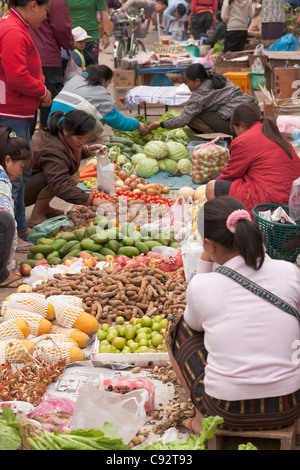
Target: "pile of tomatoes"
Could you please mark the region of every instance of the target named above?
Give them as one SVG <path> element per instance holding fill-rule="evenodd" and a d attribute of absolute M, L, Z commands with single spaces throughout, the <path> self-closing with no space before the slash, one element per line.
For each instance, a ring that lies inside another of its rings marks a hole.
<path fill-rule="evenodd" d="M 127 199 L 127 201 L 136 201 L 140 203 L 149 204 L 156 204 L 165 205 L 171 207 L 174 203 L 176 199 L 171 199 L 167 198 L 162 195 L 155 194 L 151 195 L 144 194 L 140 191 L 133 191 L 126 189 L 120 188 L 116 188 L 115 195 L 113 196 L 108 196 L 107 194 L 100 192 L 95 192 L 94 194 L 96 198 L 100 198 L 106 200 L 115 200 L 120 197 L 123 197 Z"/>

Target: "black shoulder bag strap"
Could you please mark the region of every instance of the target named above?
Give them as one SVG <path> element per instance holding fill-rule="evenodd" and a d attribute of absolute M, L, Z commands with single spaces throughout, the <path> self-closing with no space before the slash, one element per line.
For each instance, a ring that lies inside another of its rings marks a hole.
<path fill-rule="evenodd" d="M 215 271 L 228 277 L 237 282 L 251 292 L 257 295 L 265 300 L 269 302 L 273 305 L 290 314 L 296 317 L 300 325 L 300 317 L 299 313 L 296 308 L 287 303 L 283 300 L 245 277 L 233 270 L 225 266 L 218 266 Z"/>

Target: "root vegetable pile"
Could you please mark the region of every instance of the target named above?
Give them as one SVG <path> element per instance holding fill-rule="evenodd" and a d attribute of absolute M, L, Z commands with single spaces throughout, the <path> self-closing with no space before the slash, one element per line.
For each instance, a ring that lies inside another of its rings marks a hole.
<path fill-rule="evenodd" d="M 183 313 L 186 303 L 186 283 L 170 279 L 167 274 L 158 269 L 142 267 L 125 272 L 114 272 L 109 269 L 100 270 L 96 268 L 91 268 L 75 274 L 67 273 L 63 275 L 57 274 L 54 279 L 39 285 L 33 291 L 42 293 L 47 297 L 51 295 L 75 295 L 82 299 L 84 310 L 97 318 L 99 323 L 113 323 L 117 316 L 122 316 L 128 321 L 132 318 L 146 315 L 153 319 L 157 314 L 164 318 L 176 312 Z"/>

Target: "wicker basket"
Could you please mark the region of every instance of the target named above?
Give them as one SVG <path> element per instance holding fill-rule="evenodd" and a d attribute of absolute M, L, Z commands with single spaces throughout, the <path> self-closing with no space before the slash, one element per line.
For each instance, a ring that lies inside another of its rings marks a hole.
<path fill-rule="evenodd" d="M 188 51 L 184 48 L 186 47 L 175 45 L 166 45 L 158 43 L 154 43 L 154 52 L 160 54 L 168 54 L 181 53 L 185 53 Z"/>
<path fill-rule="evenodd" d="M 259 204 L 254 207 L 252 211 L 255 222 L 261 230 L 267 253 L 272 259 L 281 259 L 292 262 L 295 262 L 297 257 L 300 252 L 300 223 L 297 225 L 284 224 L 266 220 L 259 216 L 259 212 L 262 212 L 270 210 L 272 211 L 276 210 L 279 206 L 278 204 Z M 289 206 L 281 206 L 287 214 L 289 214 Z"/>

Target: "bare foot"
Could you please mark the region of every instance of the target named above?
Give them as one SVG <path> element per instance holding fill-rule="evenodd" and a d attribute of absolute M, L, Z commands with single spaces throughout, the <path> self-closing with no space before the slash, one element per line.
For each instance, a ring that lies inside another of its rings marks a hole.
<path fill-rule="evenodd" d="M 50 206 L 49 207 L 45 213 L 45 215 L 48 219 L 49 218 L 57 216 L 64 215 L 64 211 L 62 210 L 56 209 Z"/>
<path fill-rule="evenodd" d="M 29 226 L 25 231 L 21 232 L 18 233 L 18 237 L 21 238 L 26 236 L 30 234 L 31 230 L 31 229 Z"/>
<path fill-rule="evenodd" d="M 26 252 L 30 250 L 30 246 L 33 244 L 29 244 L 27 241 L 20 239 L 22 238 L 18 238 L 17 241 L 17 245 L 16 252 Z"/>
<path fill-rule="evenodd" d="M 186 428 L 193 434 L 195 434 L 200 435 L 202 431 L 203 427 L 202 422 L 197 421 L 197 417 L 192 417 L 194 418 L 188 418 L 182 421 L 182 425 Z"/>
<path fill-rule="evenodd" d="M 1 287 L 3 288 L 7 287 L 8 288 L 16 288 L 22 284 L 23 284 L 23 277 L 20 277 L 20 274 L 10 273 L 8 277 L 0 285 L 0 289 Z"/>

